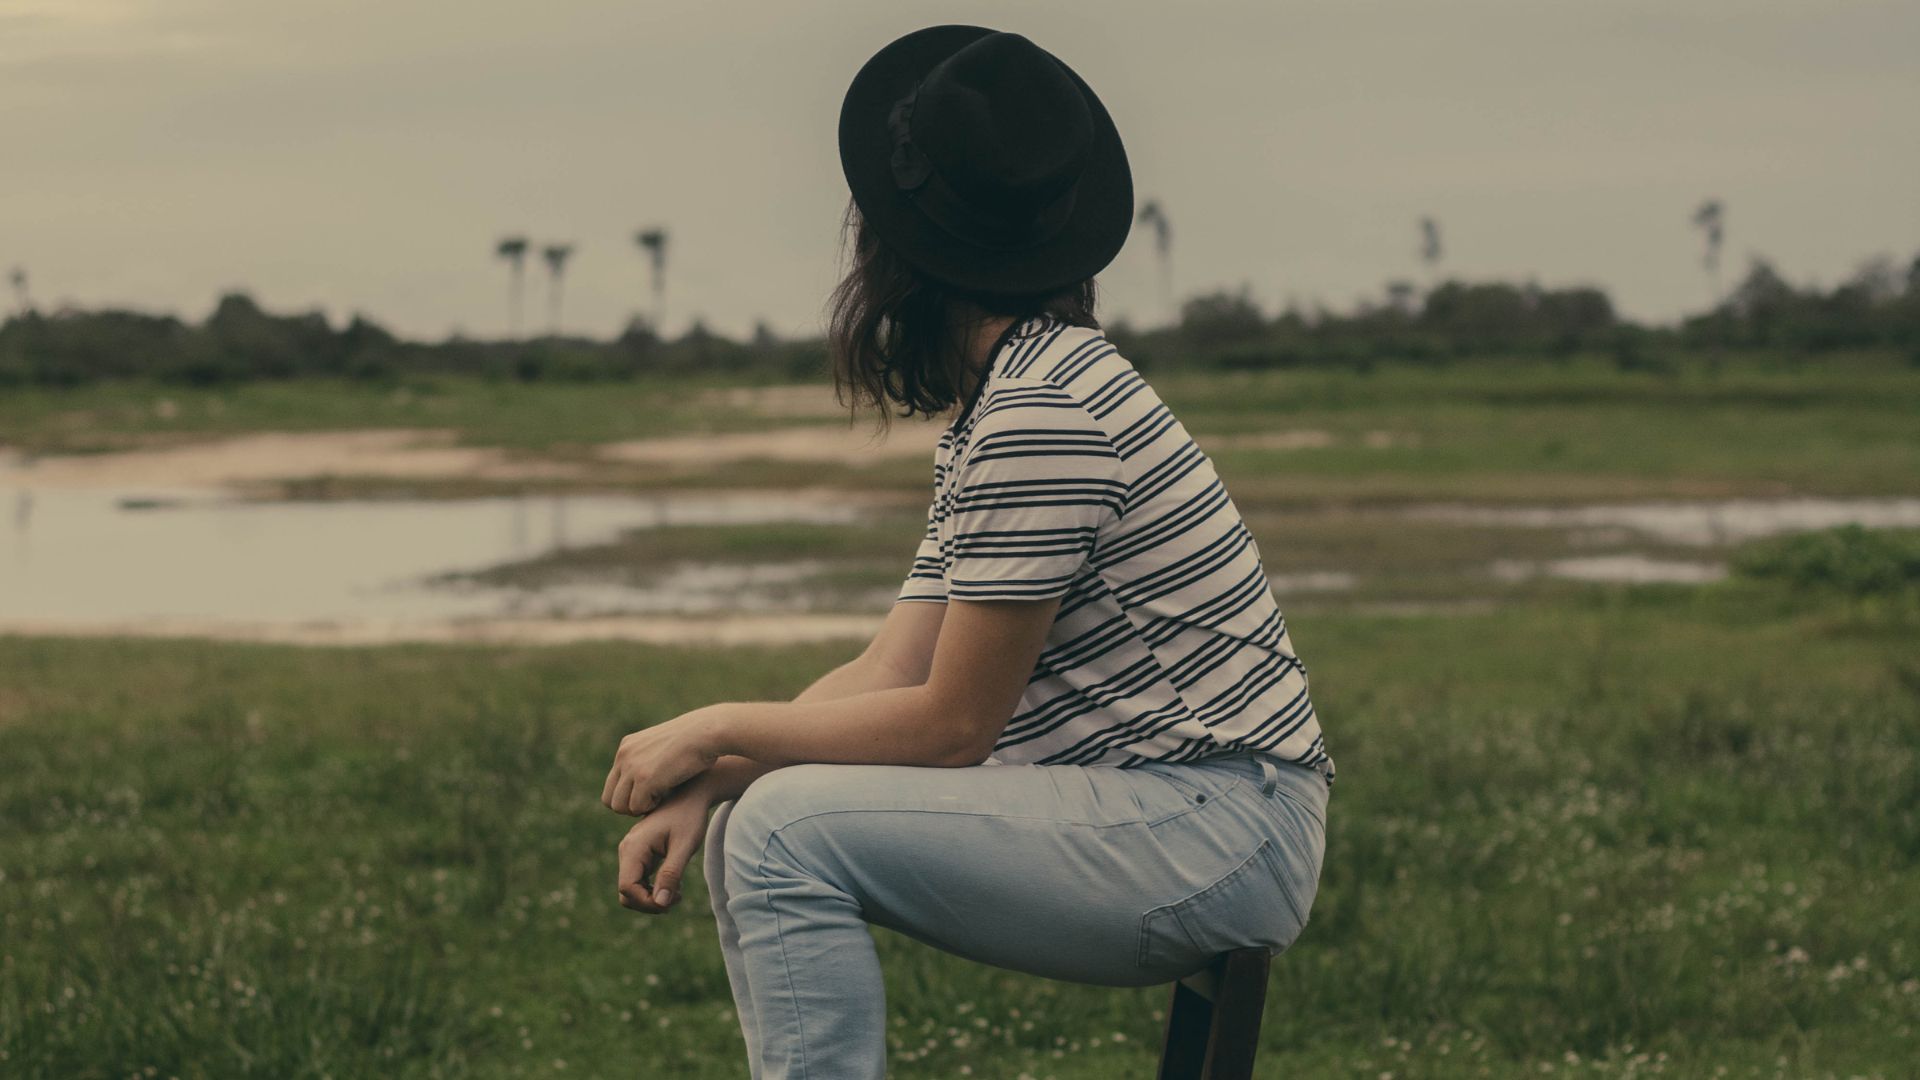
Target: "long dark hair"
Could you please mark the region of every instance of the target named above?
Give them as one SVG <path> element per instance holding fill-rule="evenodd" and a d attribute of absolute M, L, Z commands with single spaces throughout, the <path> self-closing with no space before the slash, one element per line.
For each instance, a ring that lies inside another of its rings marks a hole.
<path fill-rule="evenodd" d="M 931 280 L 900 257 L 865 222 L 856 205 L 850 202 L 843 226 L 842 248 L 851 252 L 847 271 L 828 301 L 828 340 L 837 400 L 855 413 L 865 406 L 875 410 L 881 430 L 889 426 L 893 417 L 935 416 L 959 403 L 966 363 L 965 347 L 971 323 L 980 317 L 998 315 L 1024 318 L 1044 313 L 1069 324 L 1099 329 L 1095 316 L 1096 286 L 1091 278 L 1046 295 L 1000 295 L 963 291 Z"/>

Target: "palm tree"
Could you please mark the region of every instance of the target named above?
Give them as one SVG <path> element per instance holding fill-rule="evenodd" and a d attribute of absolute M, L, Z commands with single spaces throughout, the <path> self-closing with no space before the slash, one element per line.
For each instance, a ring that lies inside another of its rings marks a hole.
<path fill-rule="evenodd" d="M 1156 256 L 1160 271 L 1163 309 L 1171 323 L 1175 315 L 1172 278 L 1170 222 L 1158 200 L 1148 200 L 1141 208 L 1137 216 L 1137 223 L 1152 227 Z"/>
<path fill-rule="evenodd" d="M 549 271 L 549 333 L 557 337 L 560 332 L 564 275 L 566 264 L 574 249 L 572 244 L 557 243 L 544 246 L 541 252 Z"/>
<path fill-rule="evenodd" d="M 1713 307 L 1717 309 L 1722 303 L 1722 291 L 1719 271 L 1720 267 L 1720 256 L 1724 238 L 1724 206 L 1721 200 L 1710 197 L 1698 207 L 1692 217 L 1692 223 L 1703 232 L 1705 243 L 1703 265 L 1709 276 Z"/>
<path fill-rule="evenodd" d="M 31 305 L 28 288 L 28 276 L 25 268 L 17 266 L 11 270 L 9 277 L 10 283 L 15 295 L 19 315 L 25 316 L 31 309 Z"/>
<path fill-rule="evenodd" d="M 515 235 L 501 238 L 496 244 L 496 256 L 506 260 L 510 267 L 509 311 L 509 338 L 516 340 L 520 337 L 525 258 L 530 246 L 527 237 Z"/>
<path fill-rule="evenodd" d="M 1420 258 L 1428 266 L 1430 274 L 1437 276 L 1438 267 L 1443 255 L 1443 247 L 1438 223 L 1434 218 L 1427 216 L 1420 219 L 1419 226 L 1421 235 Z"/>
<path fill-rule="evenodd" d="M 648 253 L 651 275 L 652 308 L 650 317 L 656 333 L 661 332 L 664 315 L 664 278 L 668 238 L 668 233 L 664 228 L 656 226 L 639 231 L 635 237 L 636 244 Z"/>

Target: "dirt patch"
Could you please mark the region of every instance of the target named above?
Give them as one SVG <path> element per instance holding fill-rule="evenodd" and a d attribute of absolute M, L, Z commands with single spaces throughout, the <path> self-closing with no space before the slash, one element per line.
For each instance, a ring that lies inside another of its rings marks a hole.
<path fill-rule="evenodd" d="M 1362 435 L 1362 443 L 1366 448 L 1380 450 L 1416 447 L 1420 445 L 1420 438 L 1415 433 L 1380 430 L 1369 430 Z"/>
<path fill-rule="evenodd" d="M 1403 511 L 1408 517 L 1464 524 L 1560 529 L 1623 529 L 1667 543 L 1691 546 L 1720 546 L 1787 532 L 1811 531 L 1855 523 L 1868 528 L 1920 528 L 1920 498 L 1841 499 L 1804 497 L 1800 498 L 1703 500 L 1577 505 L 1502 507 L 1461 504 L 1416 505 Z"/>
<path fill-rule="evenodd" d="M 782 461 L 830 463 L 858 467 L 888 459 L 923 458 L 930 462 L 945 425 L 930 421 L 898 422 L 882 437 L 869 426 L 823 425 L 779 428 L 753 432 L 667 436 L 607 444 L 596 449 L 603 460 L 634 464 L 709 466 L 720 463 L 758 459 Z"/>
<path fill-rule="evenodd" d="M 752 646 L 871 638 L 883 621 L 883 615 L 833 614 L 770 614 L 708 616 L 645 616 L 566 619 L 496 619 L 446 622 L 274 624 L 185 619 L 160 619 L 114 622 L 70 622 L 55 620 L 0 620 L 0 634 L 31 636 L 185 638 L 314 646 L 364 646 L 414 643 L 550 645 L 609 640 L 671 645 Z"/>
<path fill-rule="evenodd" d="M 94 454 L 32 457 L 0 450 L 0 487 L 25 490 L 84 489 L 261 489 L 291 481 L 330 477 L 476 484 L 573 483 L 617 480 L 634 465 L 705 468 L 754 460 L 862 466 L 906 458 L 930 460 L 944 426 L 936 421 L 898 422 L 886 436 L 877 436 L 868 424 L 787 426 L 752 432 L 673 435 L 606 444 L 565 460 L 517 455 L 498 448 L 459 446 L 454 432 L 428 429 L 392 429 L 299 433 L 266 433 Z M 288 494 L 276 486 L 271 496 Z"/>
<path fill-rule="evenodd" d="M 515 458 L 500 449 L 456 446 L 454 433 L 436 430 L 384 429 L 359 431 L 255 434 L 173 446 L 97 454 L 52 456 L 28 459 L 18 455 L 0 457 L 0 485 L 29 489 L 86 489 L 157 487 L 203 489 L 250 486 L 295 477 L 346 475 L 404 479 L 465 479 L 499 481 L 568 479 L 584 471 L 575 463 Z"/>

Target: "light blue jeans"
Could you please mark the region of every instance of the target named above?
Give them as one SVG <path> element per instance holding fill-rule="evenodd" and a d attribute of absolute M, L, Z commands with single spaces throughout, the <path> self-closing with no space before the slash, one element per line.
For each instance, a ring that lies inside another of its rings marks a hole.
<path fill-rule="evenodd" d="M 1077 983 L 1132 986 L 1167 982 L 1197 970 L 1222 951 L 1257 945 L 1278 953 L 1299 936 L 1317 892 L 1329 789 L 1318 772 L 1261 754 L 1243 754 L 1186 764 L 1117 767 L 988 765 L 956 769 L 893 766 L 802 764 L 773 771 L 716 811 L 709 824 L 704 865 L 730 982 L 754 1080 L 882 1080 L 886 1071 L 884 986 L 868 924 L 885 927 L 976 962 Z"/>

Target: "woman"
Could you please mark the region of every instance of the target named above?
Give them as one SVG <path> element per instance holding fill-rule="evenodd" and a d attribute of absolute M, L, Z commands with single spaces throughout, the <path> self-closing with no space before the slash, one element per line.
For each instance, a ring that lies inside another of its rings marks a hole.
<path fill-rule="evenodd" d="M 1093 275 L 1118 253 L 1133 219 L 1130 169 L 1111 119 L 1089 87 L 1058 60 L 1019 35 L 944 25 L 912 33 L 881 50 L 857 74 L 841 110 L 839 145 L 852 196 L 853 267 L 835 292 L 831 336 L 838 387 L 860 404 L 952 418 L 938 446 L 927 531 L 893 609 L 867 650 L 787 702 L 716 703 L 626 737 L 603 789 L 603 803 L 640 819 L 621 846 L 619 880 L 625 906 L 657 915 L 677 902 L 684 868 L 705 837 L 706 876 L 753 1077 L 880 1077 L 885 1073 L 883 988 L 868 925 L 884 926 L 977 961 L 1075 982 L 1136 986 L 1174 980 L 1233 947 L 1286 948 L 1302 929 L 1317 889 L 1332 773 L 1299 663 L 1251 538 L 1206 456 L 1095 323 Z"/>

